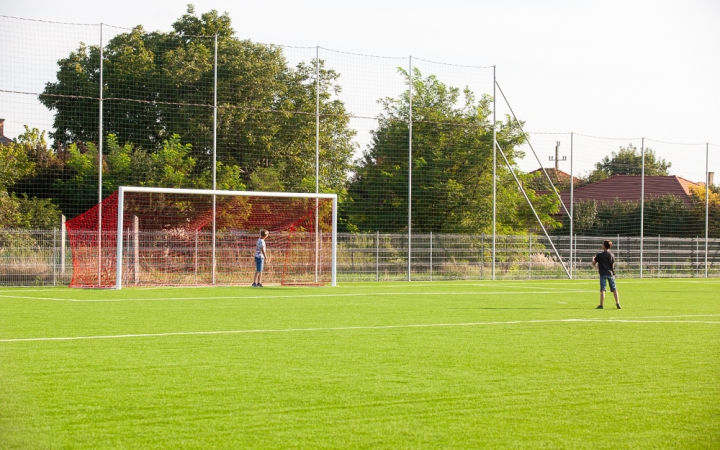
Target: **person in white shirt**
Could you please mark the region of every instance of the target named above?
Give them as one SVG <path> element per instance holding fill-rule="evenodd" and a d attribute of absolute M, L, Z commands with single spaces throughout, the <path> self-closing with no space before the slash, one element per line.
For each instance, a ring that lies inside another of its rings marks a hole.
<path fill-rule="evenodd" d="M 264 264 L 265 261 L 269 262 L 269 257 L 267 256 L 265 239 L 270 233 L 266 230 L 261 230 L 260 237 L 257 242 L 256 245 L 255 259 L 256 269 L 252 286 L 255 287 L 264 287 L 261 283 L 262 276 Z"/>

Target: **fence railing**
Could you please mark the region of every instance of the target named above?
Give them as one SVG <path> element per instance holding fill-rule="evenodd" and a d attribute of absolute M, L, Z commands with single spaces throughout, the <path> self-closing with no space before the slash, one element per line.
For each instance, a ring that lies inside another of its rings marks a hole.
<path fill-rule="evenodd" d="M 720 277 L 720 239 L 708 239 L 707 246 L 704 238 L 687 238 L 645 237 L 642 246 L 642 267 L 640 237 L 615 236 L 609 238 L 613 240 L 617 274 L 621 277 Z M 48 230 L 0 230 L 0 286 L 60 286 L 69 284 L 73 272 L 70 248 L 60 229 Z M 413 234 L 411 245 L 411 279 L 417 281 L 462 280 L 491 280 L 493 276 L 492 235 L 426 234 Z M 360 234 L 338 233 L 337 280 L 346 282 L 365 281 L 402 281 L 408 279 L 407 249 L 408 243 L 407 234 L 389 233 Z M 529 234 L 525 235 L 496 235 L 495 279 L 566 279 L 567 275 L 545 236 Z M 596 271 L 591 264 L 592 258 L 600 249 L 601 237 L 576 236 L 573 241 L 572 262 L 570 237 L 564 236 L 552 236 L 553 243 L 575 280 L 596 277 Z"/>

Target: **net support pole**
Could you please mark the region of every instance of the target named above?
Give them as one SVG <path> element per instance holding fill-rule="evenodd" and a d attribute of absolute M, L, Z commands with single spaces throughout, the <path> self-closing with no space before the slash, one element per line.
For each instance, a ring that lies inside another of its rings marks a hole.
<path fill-rule="evenodd" d="M 413 135 L 412 130 L 413 94 L 413 72 L 412 55 L 409 58 L 409 86 L 408 90 L 409 94 L 409 112 L 408 125 L 409 129 L 408 134 L 409 141 L 408 150 L 408 226 L 408 249 L 407 251 L 408 267 L 407 281 L 411 281 L 411 268 L 412 228 L 412 139 Z"/>
<path fill-rule="evenodd" d="M 704 263 L 704 277 L 708 279 L 708 259 L 709 237 L 709 194 L 710 190 L 709 169 L 709 143 L 706 143 L 706 174 L 705 181 L 706 179 L 705 188 L 706 192 L 705 201 L 705 240 Z"/>
<path fill-rule="evenodd" d="M 641 279 L 643 278 L 643 264 L 644 230 L 644 202 L 645 180 L 645 137 L 642 138 L 641 153 L 642 164 L 641 169 L 641 207 L 640 230 L 640 270 L 639 274 Z"/>
<path fill-rule="evenodd" d="M 574 251 L 573 239 L 574 233 L 573 229 L 574 227 L 574 183 L 573 160 L 573 154 L 574 134 L 575 133 L 571 132 L 570 141 L 570 182 L 571 180 L 570 189 L 570 212 L 569 216 L 570 220 L 570 278 L 573 279 L 574 275 L 573 267 L 574 257 L 575 256 Z"/>
<path fill-rule="evenodd" d="M 491 279 L 495 281 L 496 251 L 496 201 L 497 197 L 496 193 L 497 189 L 497 147 L 496 124 L 496 107 L 497 103 L 496 98 L 496 88 L 497 84 L 496 79 L 496 66 L 493 66 L 493 151 L 492 156 L 493 160 L 492 181 L 492 250 L 491 273 Z"/>
<path fill-rule="evenodd" d="M 319 157 L 320 137 L 320 79 L 319 56 L 319 46 L 316 46 L 316 53 L 316 115 L 315 158 L 315 194 L 319 193 L 319 180 L 320 172 L 319 167 L 320 161 Z M 315 214 L 315 282 L 318 282 L 319 248 L 319 199 L 316 197 Z"/>
<path fill-rule="evenodd" d="M 212 186 L 213 191 L 217 189 L 216 183 L 217 179 L 217 84 L 217 74 L 218 66 L 217 62 L 218 50 L 218 34 L 214 35 L 214 61 L 213 110 L 213 139 Z M 216 195 L 213 195 L 212 200 L 212 285 L 216 284 L 216 226 L 217 210 Z"/>
<path fill-rule="evenodd" d="M 98 286 L 101 286 L 102 251 L 102 187 L 103 139 L 103 76 L 103 65 L 103 25 L 101 22 L 100 27 L 99 64 L 99 110 L 98 133 L 98 259 L 97 276 Z"/>
<path fill-rule="evenodd" d="M 117 229 L 116 270 L 116 289 L 121 289 L 122 285 L 122 268 L 123 246 L 123 238 L 124 208 L 124 187 L 120 186 L 118 190 L 117 223 Z"/>
<path fill-rule="evenodd" d="M 332 197 L 332 247 L 331 256 L 331 286 L 336 286 L 337 254 L 337 221 L 338 199 L 336 195 Z"/>

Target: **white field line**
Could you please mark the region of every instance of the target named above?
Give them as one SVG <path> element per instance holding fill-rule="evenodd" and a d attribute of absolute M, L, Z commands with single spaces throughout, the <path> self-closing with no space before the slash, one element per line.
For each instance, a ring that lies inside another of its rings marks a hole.
<path fill-rule="evenodd" d="M 268 329 L 233 330 L 180 332 L 150 333 L 112 335 L 57 337 L 19 338 L 0 339 L 0 343 L 34 342 L 43 341 L 65 341 L 137 338 L 154 337 L 192 336 L 215 335 L 246 334 L 275 333 L 314 332 L 403 329 L 422 328 L 463 327 L 503 325 L 565 323 L 651 323 L 700 324 L 715 324 L 720 325 L 720 321 L 676 320 L 612 319 L 576 318 L 566 319 L 532 320 L 524 321 L 502 321 L 455 323 L 394 325 L 368 326 L 324 327 L 306 328 Z"/>
<path fill-rule="evenodd" d="M 495 291 L 473 292 L 416 292 L 412 293 L 402 292 L 353 293 L 327 294 L 308 294 L 239 296 L 187 297 L 130 298 L 108 299 L 82 299 L 26 296 L 12 295 L 4 295 L 0 294 L 0 298 L 21 299 L 48 301 L 81 302 L 116 302 L 139 301 L 203 301 L 237 299 L 258 299 L 311 298 L 336 297 L 362 297 L 385 296 L 456 296 L 479 295 L 542 295 L 566 293 L 597 293 L 593 290 L 583 290 L 569 289 L 571 290 L 535 291 L 537 292 L 519 291 Z"/>

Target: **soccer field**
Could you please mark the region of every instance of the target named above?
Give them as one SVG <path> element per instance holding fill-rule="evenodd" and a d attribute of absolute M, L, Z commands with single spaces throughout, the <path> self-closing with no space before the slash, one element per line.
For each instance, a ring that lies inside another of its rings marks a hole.
<path fill-rule="evenodd" d="M 115 291 L 56 288 L 0 289 L 0 448 L 241 448 L 245 447 L 362 448 L 479 448 L 720 448 L 720 280 L 653 280 L 619 280 L 623 310 L 616 310 L 609 294 L 605 310 L 596 310 L 598 281 L 464 282 L 342 284 L 334 288 L 269 287 L 126 289 Z"/>

